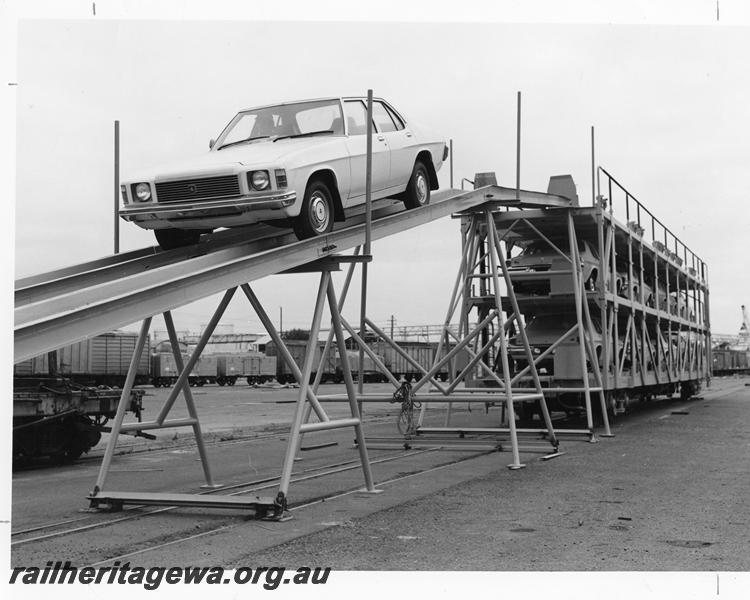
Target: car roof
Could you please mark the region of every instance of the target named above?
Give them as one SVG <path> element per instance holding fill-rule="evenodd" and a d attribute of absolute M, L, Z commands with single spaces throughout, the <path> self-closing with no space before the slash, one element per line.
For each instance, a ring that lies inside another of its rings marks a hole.
<path fill-rule="evenodd" d="M 367 96 L 332 96 L 306 99 L 278 102 L 244 108 L 238 112 L 243 112 L 276 106 L 281 106 L 297 104 L 309 102 L 315 102 L 337 100 L 337 101 L 356 100 L 366 100 Z M 380 97 L 373 97 L 373 100 L 383 101 L 390 105 L 388 101 Z"/>

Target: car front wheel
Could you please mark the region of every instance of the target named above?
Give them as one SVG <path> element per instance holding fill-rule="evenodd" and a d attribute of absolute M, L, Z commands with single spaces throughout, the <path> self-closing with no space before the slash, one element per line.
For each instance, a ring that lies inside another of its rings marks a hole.
<path fill-rule="evenodd" d="M 198 230 L 185 230 L 168 228 L 166 229 L 158 229 L 154 230 L 156 239 L 160 247 L 165 250 L 169 250 L 190 245 L 197 244 L 200 238 L 202 231 Z"/>
<path fill-rule="evenodd" d="M 417 161 L 415 165 L 405 193 L 404 202 L 407 209 L 417 208 L 427 205 L 430 200 L 430 179 L 428 169 L 421 161 Z"/>
<path fill-rule="evenodd" d="M 317 180 L 308 184 L 302 205 L 301 211 L 294 224 L 294 232 L 300 240 L 323 235 L 330 232 L 333 227 L 334 216 L 332 195 L 327 185 L 321 181 Z"/>

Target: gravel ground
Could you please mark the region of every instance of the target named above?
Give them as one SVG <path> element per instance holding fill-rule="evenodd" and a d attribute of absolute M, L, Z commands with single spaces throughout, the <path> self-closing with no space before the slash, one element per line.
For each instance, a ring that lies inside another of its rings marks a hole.
<path fill-rule="evenodd" d="M 750 387 L 729 379 L 691 403 L 654 404 L 621 421 L 613 428 L 617 436 L 594 444 L 566 442 L 566 454 L 550 463 L 531 462 L 521 471 L 498 470 L 485 477 L 362 518 L 347 520 L 338 526 L 244 557 L 253 563 L 298 565 L 313 562 L 347 570 L 655 571 L 750 571 L 750 476 Z"/>

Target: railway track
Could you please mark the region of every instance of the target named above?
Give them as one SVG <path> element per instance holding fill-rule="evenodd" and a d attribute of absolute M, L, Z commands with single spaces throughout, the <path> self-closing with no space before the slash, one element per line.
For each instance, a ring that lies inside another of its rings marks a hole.
<path fill-rule="evenodd" d="M 144 506 L 131 506 L 114 516 L 110 513 L 93 513 L 83 517 L 39 525 L 11 532 L 11 547 L 42 542 L 60 537 L 86 533 L 96 529 L 101 529 L 125 522 L 170 512 L 178 508 L 173 506 L 144 510 Z M 292 483 L 297 484 L 315 479 L 323 478 L 360 468 L 360 459 L 354 459 L 315 466 L 293 473 Z M 239 496 L 273 488 L 278 485 L 279 476 L 271 476 L 200 492 L 207 495 Z M 374 465 L 388 463 L 432 452 L 439 448 L 432 448 L 399 452 L 395 457 L 392 452 L 380 454 L 370 462 Z M 342 493 L 352 493 L 347 490 L 305 500 L 301 503 L 291 504 L 289 509 L 295 509 L 335 497 Z M 101 520 L 102 515 L 108 517 Z M 123 516 L 122 512 L 130 513 Z"/>
<path fill-rule="evenodd" d="M 160 543 L 155 544 L 127 553 L 110 557 L 104 560 L 89 564 L 88 567 L 102 567 L 111 563 L 189 541 L 235 528 L 241 527 L 245 523 L 230 522 L 204 530 L 199 533 L 188 535 Z M 433 467 L 380 480 L 375 481 L 376 488 L 400 482 L 416 476 L 441 470 L 460 462 L 466 461 L 481 455 L 490 453 L 495 451 L 491 450 L 471 454 Z M 292 503 L 288 510 L 293 513 L 298 513 L 316 505 L 360 492 L 363 488 L 357 485 L 356 487 L 320 496 L 297 503 Z M 422 454 L 438 450 L 439 446 L 434 448 L 407 452 L 395 457 L 371 461 L 373 465 L 388 461 L 394 461 L 415 454 Z M 266 486 L 244 491 L 241 493 L 249 493 L 271 486 Z M 358 464 L 350 468 L 359 468 Z"/>

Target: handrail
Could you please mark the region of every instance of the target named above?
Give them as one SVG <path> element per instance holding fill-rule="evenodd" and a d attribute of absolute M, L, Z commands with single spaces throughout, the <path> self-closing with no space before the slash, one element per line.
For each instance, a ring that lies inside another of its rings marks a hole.
<path fill-rule="evenodd" d="M 637 231 L 641 236 L 646 230 L 642 223 L 642 212 L 650 217 L 651 240 L 654 244 L 656 250 L 660 250 L 668 254 L 681 268 L 684 264 L 686 269 L 692 268 L 695 274 L 699 273 L 702 280 L 707 280 L 706 263 L 686 245 L 660 220 L 628 191 L 618 180 L 602 167 L 598 166 L 597 180 L 598 198 L 600 202 L 608 201 L 610 214 L 614 214 L 613 184 L 625 194 L 625 214 L 628 226 L 632 228 L 637 225 Z M 601 188 L 599 172 L 604 174 L 607 178 L 606 185 L 609 197 L 605 198 L 601 195 Z M 657 238 L 657 225 L 661 228 L 663 235 L 663 242 Z M 635 218 L 631 221 L 631 199 L 634 204 Z M 670 251 L 670 246 L 674 246 L 674 251 Z M 682 249 L 682 256 L 679 255 Z"/>

